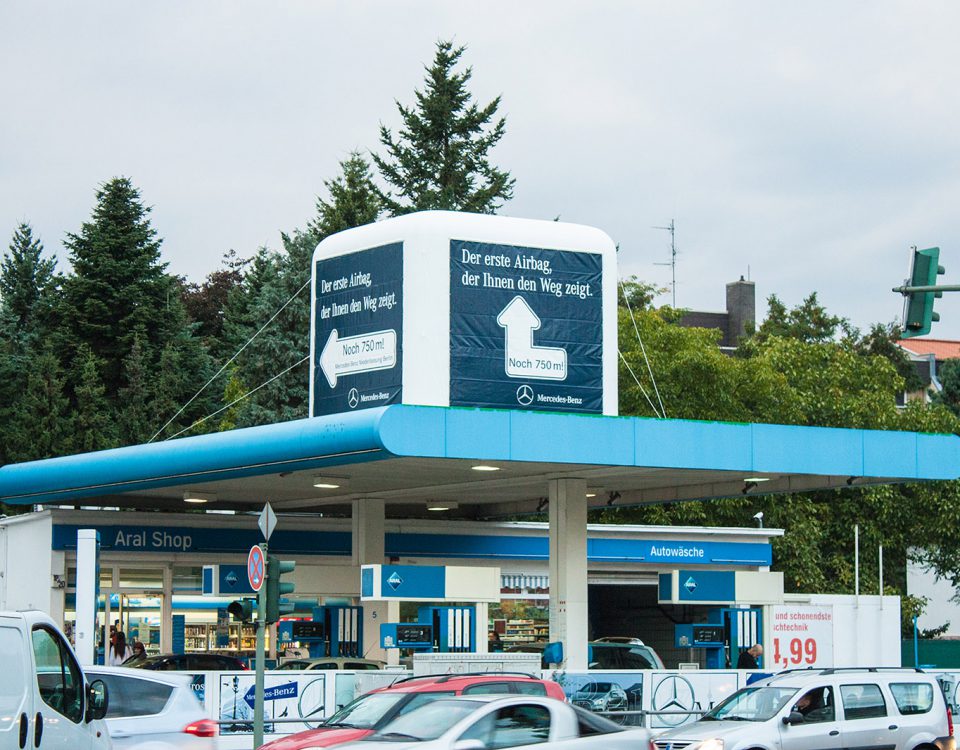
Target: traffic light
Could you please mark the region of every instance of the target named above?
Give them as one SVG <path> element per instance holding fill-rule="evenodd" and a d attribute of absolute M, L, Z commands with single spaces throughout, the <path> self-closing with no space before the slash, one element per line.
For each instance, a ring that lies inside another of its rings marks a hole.
<path fill-rule="evenodd" d="M 266 624 L 278 622 L 281 614 L 291 614 L 294 610 L 294 605 L 290 603 L 281 603 L 281 596 L 294 592 L 295 586 L 292 582 L 281 582 L 280 578 L 283 574 L 292 572 L 296 566 L 295 561 L 282 561 L 275 557 L 269 555 L 268 559 L 266 587 Z"/>
<path fill-rule="evenodd" d="M 942 291 L 908 291 L 904 290 L 903 338 L 907 338 L 925 335 L 930 332 L 932 322 L 939 321 L 939 314 L 933 311 L 935 297 L 942 297 Z M 910 278 L 905 281 L 905 287 L 931 287 L 936 285 L 937 276 L 945 273 L 945 269 L 939 265 L 939 248 L 934 248 L 912 251 Z"/>
<path fill-rule="evenodd" d="M 252 598 L 243 598 L 245 599 L 236 600 L 230 603 L 227 608 L 228 613 L 236 619 L 244 623 L 249 622 L 253 619 L 253 615 L 256 605 L 256 600 Z"/>

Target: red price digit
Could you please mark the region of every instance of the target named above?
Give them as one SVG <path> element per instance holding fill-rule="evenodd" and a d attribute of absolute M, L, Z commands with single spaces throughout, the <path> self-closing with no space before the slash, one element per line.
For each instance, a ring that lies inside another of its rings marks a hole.
<path fill-rule="evenodd" d="M 804 650 L 806 657 L 805 661 L 809 664 L 814 664 L 817 659 L 817 645 L 816 640 L 811 638 L 806 640 L 804 644 Z"/>
<path fill-rule="evenodd" d="M 790 645 L 790 664 L 800 664 L 803 659 L 803 644 L 801 640 L 797 638 L 791 640 Z"/>
<path fill-rule="evenodd" d="M 780 638 L 774 638 L 773 645 L 774 645 L 773 662 L 774 664 L 778 664 L 781 662 L 780 643 Z"/>

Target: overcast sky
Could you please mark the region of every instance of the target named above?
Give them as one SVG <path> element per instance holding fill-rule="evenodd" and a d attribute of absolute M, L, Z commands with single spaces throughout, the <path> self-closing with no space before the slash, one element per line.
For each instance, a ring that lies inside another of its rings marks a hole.
<path fill-rule="evenodd" d="M 902 300 L 889 290 L 906 276 L 909 246 L 941 246 L 946 283 L 960 283 L 960 44 L 960 4 L 944 2 L 542 2 L 320 2 L 24 2 L 0 1 L 0 240 L 4 249 L 17 223 L 27 219 L 66 268 L 63 238 L 90 217 L 97 185 L 116 175 L 130 176 L 149 206 L 170 270 L 197 282 L 217 268 L 226 249 L 249 257 L 260 245 L 279 247 L 279 232 L 302 226 L 313 216 L 315 199 L 352 149 L 377 150 L 378 123 L 397 127 L 396 99 L 410 104 L 439 39 L 456 38 L 474 72 L 472 91 L 482 104 L 499 93 L 508 129 L 493 159 L 516 177 L 515 197 L 500 213 L 522 217 L 566 220 L 600 227 L 620 243 L 620 274 L 668 284 L 669 233 L 651 228 L 676 220 L 678 306 L 722 311 L 725 283 L 746 275 L 757 283 L 758 303 L 774 292 L 790 306 L 816 290 L 829 310 L 862 326 L 899 317 Z M 932 335 L 960 339 L 960 292 L 937 303 L 943 319 Z"/>

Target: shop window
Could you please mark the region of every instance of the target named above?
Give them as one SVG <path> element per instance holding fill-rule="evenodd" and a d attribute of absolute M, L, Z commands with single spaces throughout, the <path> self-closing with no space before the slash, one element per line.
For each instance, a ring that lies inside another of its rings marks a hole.
<path fill-rule="evenodd" d="M 112 578 L 113 568 L 110 566 L 101 566 L 100 571 L 100 589 L 110 589 L 113 587 Z M 66 584 L 68 588 L 75 589 L 77 581 L 77 571 L 76 567 L 68 567 L 66 573 Z"/>
<path fill-rule="evenodd" d="M 163 586 L 163 568 L 148 569 L 146 568 L 123 568 L 121 567 L 119 571 L 119 587 L 123 588 L 145 590 L 162 590 Z"/>
<path fill-rule="evenodd" d="M 200 592 L 202 589 L 202 567 L 198 566 L 178 566 L 173 568 L 172 586 L 174 592 Z"/>

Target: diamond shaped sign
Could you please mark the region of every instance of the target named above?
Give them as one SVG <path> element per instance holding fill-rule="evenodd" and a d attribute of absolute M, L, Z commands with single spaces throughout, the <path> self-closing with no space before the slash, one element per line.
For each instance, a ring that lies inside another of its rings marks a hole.
<path fill-rule="evenodd" d="M 388 585 L 390 586 L 393 591 L 395 591 L 403 584 L 403 580 L 399 574 L 395 570 L 390 576 L 387 580 Z"/>
<path fill-rule="evenodd" d="M 694 578 L 691 575 L 686 581 L 683 586 L 692 594 L 696 589 L 698 585 Z"/>
<path fill-rule="evenodd" d="M 269 541 L 270 537 L 275 529 L 277 524 L 277 517 L 268 501 L 259 517 L 258 525 L 263 535 L 265 540 Z"/>

